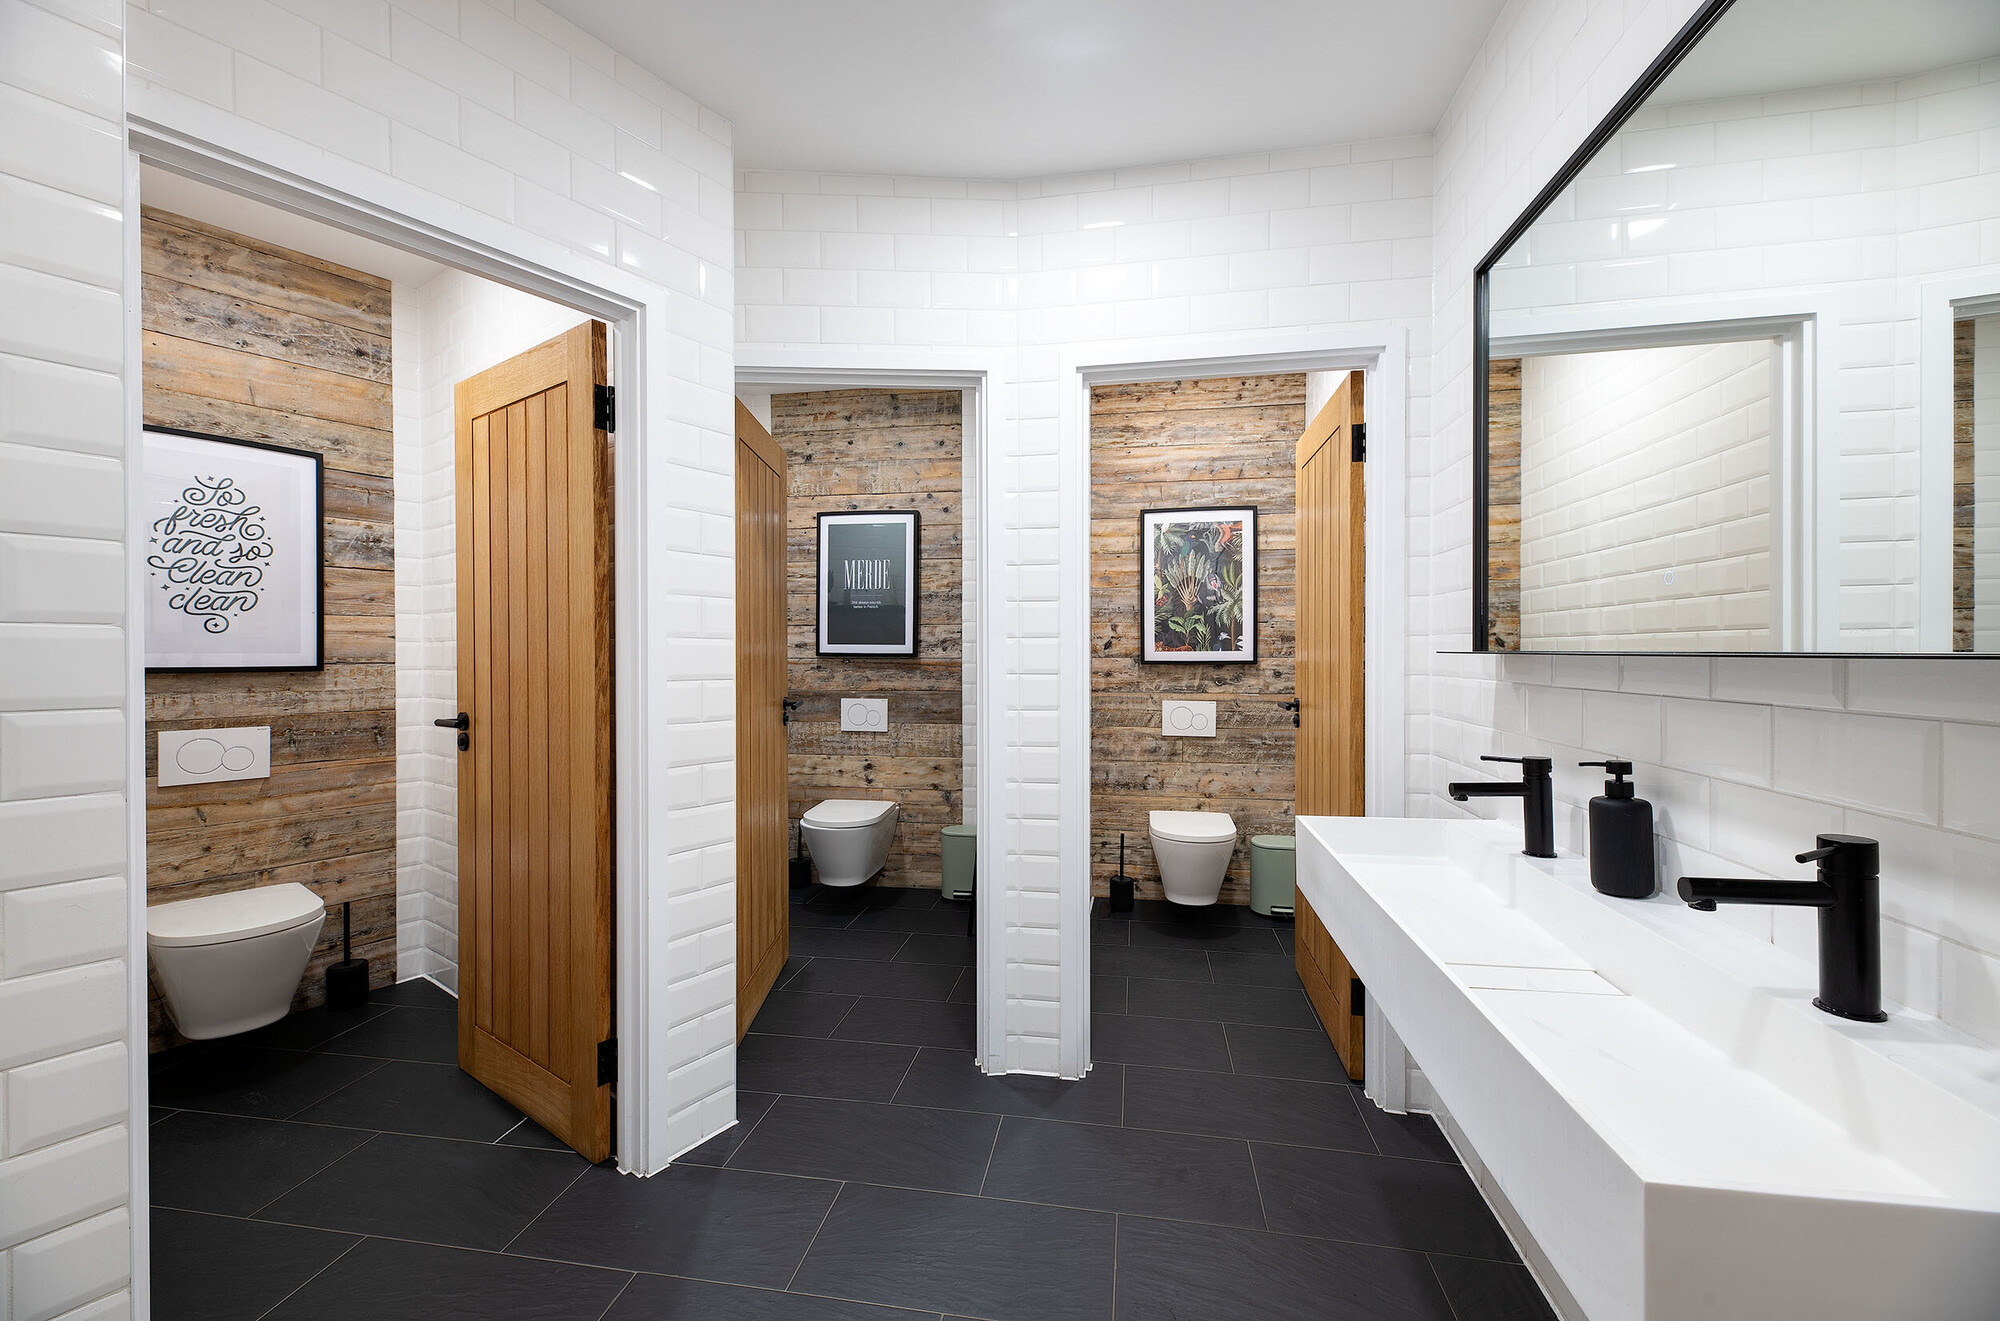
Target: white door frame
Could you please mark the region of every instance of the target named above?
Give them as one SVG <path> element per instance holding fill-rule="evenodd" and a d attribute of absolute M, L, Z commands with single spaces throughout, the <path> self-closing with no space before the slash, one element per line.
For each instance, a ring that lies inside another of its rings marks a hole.
<path fill-rule="evenodd" d="M 1919 553 L 1919 650 L 1928 653 L 1952 652 L 1954 430 L 1954 320 L 1961 309 L 1974 316 L 2000 310 L 2000 265 L 1960 274 L 1950 279 L 1924 282 L 1919 291 L 1919 416 L 1920 450 L 1918 541 Z"/>
<path fill-rule="evenodd" d="M 366 171 L 273 136 L 259 140 L 253 157 L 167 125 L 128 115 L 126 217 L 127 473 L 138 472 L 142 384 L 137 273 L 140 247 L 139 164 L 141 160 L 573 308 L 611 324 L 621 427 L 614 448 L 614 644 L 616 723 L 615 1029 L 619 1045 L 615 1132 L 618 1167 L 627 1173 L 652 1174 L 701 1138 L 669 1133 L 668 1116 L 699 1096 L 676 1097 L 666 1033 L 670 1026 L 667 903 L 653 903 L 648 878 L 666 874 L 668 840 L 650 827 L 650 772 L 666 753 L 643 734 L 650 728 L 648 668 L 656 659 L 648 638 L 660 576 L 648 571 L 647 544 L 662 533 L 646 526 L 647 436 L 666 434 L 670 401 L 651 384 L 667 372 L 668 291 L 603 264 L 581 262 L 564 250 L 489 217 L 475 215 L 432 194 L 401 185 L 391 205 L 369 198 L 378 185 Z M 143 628 L 127 629 L 127 721 L 133 901 L 129 937 L 131 1030 L 135 1062 L 131 1103 L 133 1206 L 147 1201 L 146 1074 L 142 1061 L 147 1044 Z M 128 616 L 143 619 L 143 578 L 137 558 L 127 553 Z M 135 1282 L 147 1269 L 144 1230 L 135 1228 Z M 138 482 L 127 480 L 128 516 L 136 512 Z"/>
<path fill-rule="evenodd" d="M 789 349 L 739 344 L 736 349 L 735 384 L 760 390 L 889 389 L 963 390 L 974 397 L 963 418 L 965 465 L 976 481 L 977 547 L 975 766 L 977 787 L 975 812 L 977 893 L 975 1060 L 984 1073 L 1006 1073 L 1006 998 L 1005 779 L 1001 736 L 1005 726 L 1005 631 L 1003 543 L 1003 457 L 1012 447 L 1003 441 L 1000 403 L 1007 383 L 1006 355 L 999 350 L 947 349 Z"/>
<path fill-rule="evenodd" d="M 1079 345 L 1061 354 L 1058 371 L 1060 568 L 1059 573 L 1059 881 L 1061 977 L 1060 1076 L 1081 1077 L 1090 1066 L 1090 617 L 1090 492 L 1089 395 L 1092 385 L 1301 372 L 1363 370 L 1369 444 L 1364 476 L 1367 515 L 1364 538 L 1366 806 L 1371 815 L 1402 815 L 1406 782 L 1407 630 L 1406 482 L 1408 435 L 1407 331 L 1399 325 L 1362 323 L 1320 333 L 1242 334 Z"/>

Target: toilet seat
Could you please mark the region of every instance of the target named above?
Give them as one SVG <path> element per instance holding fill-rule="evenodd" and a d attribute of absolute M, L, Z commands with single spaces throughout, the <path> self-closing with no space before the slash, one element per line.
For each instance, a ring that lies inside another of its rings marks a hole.
<path fill-rule="evenodd" d="M 1196 844 L 1234 842 L 1237 836 L 1233 818 L 1225 813 L 1153 810 L 1149 815 L 1149 832 L 1161 839 L 1176 842 Z"/>
<path fill-rule="evenodd" d="M 807 825 L 822 829 L 841 829 L 873 826 L 897 808 L 897 803 L 873 800 L 828 799 L 821 802 L 803 814 L 802 821 Z"/>
<path fill-rule="evenodd" d="M 321 899 L 305 886 L 294 882 L 159 904 L 147 908 L 148 944 L 153 947 L 182 947 L 228 943 L 277 932 L 320 920 L 326 911 Z"/>

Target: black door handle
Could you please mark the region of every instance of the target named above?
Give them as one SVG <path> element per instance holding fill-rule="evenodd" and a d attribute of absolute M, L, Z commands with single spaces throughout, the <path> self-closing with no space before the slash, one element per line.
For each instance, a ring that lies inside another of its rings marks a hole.
<path fill-rule="evenodd" d="M 470 718 L 468 713 L 461 711 L 453 718 L 434 719 L 433 725 L 442 728 L 454 729 L 458 731 L 457 745 L 459 752 L 468 751 L 470 743 L 469 736 Z"/>

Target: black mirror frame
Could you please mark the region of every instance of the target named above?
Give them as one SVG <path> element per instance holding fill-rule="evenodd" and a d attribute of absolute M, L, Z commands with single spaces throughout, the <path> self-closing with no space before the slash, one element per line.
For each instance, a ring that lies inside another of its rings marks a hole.
<path fill-rule="evenodd" d="M 1473 622 L 1472 652 L 1500 655 L 1517 653 L 1489 647 L 1488 574 L 1489 570 L 1488 521 L 1489 407 L 1488 394 L 1491 269 L 1733 5 L 1736 0 L 1707 0 L 1613 107 L 1474 268 L 1473 417 Z"/>

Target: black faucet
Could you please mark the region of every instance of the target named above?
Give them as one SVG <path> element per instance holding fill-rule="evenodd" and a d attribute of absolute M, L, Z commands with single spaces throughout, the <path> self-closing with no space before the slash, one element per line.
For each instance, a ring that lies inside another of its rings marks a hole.
<path fill-rule="evenodd" d="M 1677 888 L 1681 898 L 1698 911 L 1714 911 L 1719 902 L 1817 907 L 1820 991 L 1813 1004 L 1825 1012 L 1857 1021 L 1882 1022 L 1879 925 L 1879 844 L 1875 839 L 1839 834 L 1820 834 L 1815 849 L 1797 855 L 1797 862 L 1818 861 L 1818 879 L 1811 882 L 1680 877 Z"/>
<path fill-rule="evenodd" d="M 1549 859 L 1555 857 L 1553 819 L 1552 758 L 1531 756 L 1516 758 L 1481 755 L 1481 761 L 1519 764 L 1522 768 L 1522 781 L 1510 783 L 1451 783 L 1447 787 L 1450 797 L 1460 802 L 1475 797 L 1520 797 L 1524 804 L 1524 855 Z"/>

